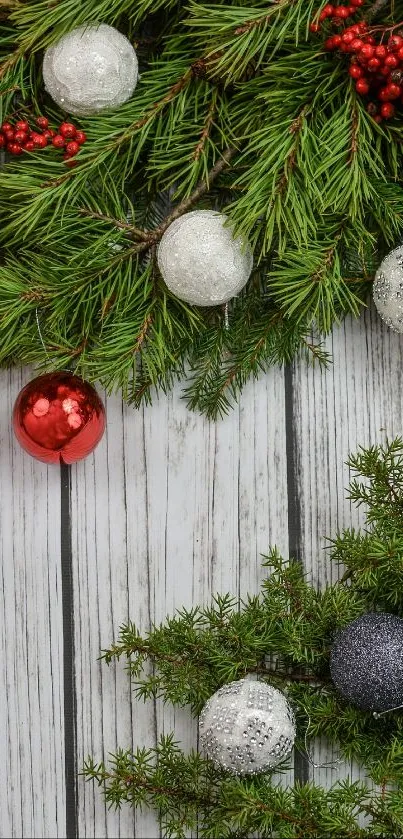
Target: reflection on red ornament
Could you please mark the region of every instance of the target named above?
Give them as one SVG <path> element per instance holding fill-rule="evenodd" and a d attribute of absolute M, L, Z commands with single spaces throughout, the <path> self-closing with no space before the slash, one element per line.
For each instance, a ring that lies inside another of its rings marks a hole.
<path fill-rule="evenodd" d="M 72 464 L 91 453 L 102 437 L 105 427 L 105 411 L 102 401 L 93 387 L 82 379 L 67 372 L 56 372 L 37 377 L 21 390 L 14 405 L 13 418 L 13 428 L 20 445 L 31 455 L 42 462 Z"/>

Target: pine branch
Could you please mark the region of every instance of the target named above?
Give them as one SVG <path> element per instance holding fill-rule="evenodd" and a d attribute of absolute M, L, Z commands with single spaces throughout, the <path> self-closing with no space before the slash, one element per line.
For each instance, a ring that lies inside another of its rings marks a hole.
<path fill-rule="evenodd" d="M 182 200 L 180 203 L 155 230 L 148 232 L 148 241 L 135 245 L 133 249 L 138 253 L 148 249 L 159 241 L 162 237 L 164 233 L 172 223 L 174 221 L 192 208 L 209 189 L 216 178 L 226 169 L 237 150 L 233 147 L 225 150 L 220 158 L 211 169 L 206 178 L 201 180 L 190 196 Z"/>

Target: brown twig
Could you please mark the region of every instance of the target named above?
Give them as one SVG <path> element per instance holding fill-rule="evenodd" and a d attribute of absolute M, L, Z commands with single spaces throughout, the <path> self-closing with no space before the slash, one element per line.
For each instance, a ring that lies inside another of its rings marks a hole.
<path fill-rule="evenodd" d="M 389 0 L 376 0 L 373 4 L 367 11 L 362 19 L 368 23 L 372 21 L 375 16 L 388 4 Z"/>
<path fill-rule="evenodd" d="M 149 111 L 139 120 L 129 126 L 127 130 L 123 132 L 117 140 L 113 140 L 109 145 L 109 148 L 115 148 L 128 139 L 132 134 L 132 133 L 145 126 L 150 120 L 154 118 L 155 114 L 173 99 L 182 90 L 192 77 L 192 70 L 188 69 L 184 74 L 169 90 L 163 98 L 157 102 L 153 104 Z"/>
<path fill-rule="evenodd" d="M 216 90 L 210 105 L 208 112 L 200 138 L 197 144 L 193 154 L 194 159 L 197 160 L 199 159 L 210 133 L 211 128 L 213 123 L 216 109 Z"/>
<path fill-rule="evenodd" d="M 174 221 L 188 211 L 209 189 L 213 182 L 229 164 L 236 151 L 235 147 L 229 147 L 208 173 L 207 178 L 201 180 L 189 197 L 182 200 L 157 228 L 147 233 L 147 240 L 135 245 L 132 250 L 138 253 L 145 251 L 160 241 L 163 234 L 172 223 Z"/>
<path fill-rule="evenodd" d="M 88 210 L 82 207 L 79 211 L 80 215 L 82 215 L 107 222 L 120 229 L 129 231 L 134 236 L 142 240 L 147 241 L 149 240 L 149 235 L 147 231 L 134 227 L 130 223 L 122 221 L 106 215 Z"/>
<path fill-rule="evenodd" d="M 133 351 L 130 351 L 130 354 L 139 352 L 144 342 L 148 332 L 150 326 L 152 322 L 152 317 L 150 312 L 146 317 L 143 323 L 135 344 Z"/>
<path fill-rule="evenodd" d="M 357 107 L 355 103 L 354 104 L 352 113 L 351 124 L 351 137 L 350 152 L 347 163 L 351 165 L 357 152 L 358 148 L 358 136 L 359 132 Z"/>

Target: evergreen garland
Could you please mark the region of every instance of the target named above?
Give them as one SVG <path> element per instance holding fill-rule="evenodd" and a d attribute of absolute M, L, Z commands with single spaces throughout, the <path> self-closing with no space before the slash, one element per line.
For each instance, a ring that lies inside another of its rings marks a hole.
<path fill-rule="evenodd" d="M 401 235 L 403 204 L 401 173 L 402 114 L 377 126 L 348 74 L 344 58 L 324 51 L 322 37 L 310 33 L 310 23 L 321 7 L 319 0 L 243 0 L 67 0 L 2 0 L 0 7 L 0 81 L 2 117 L 46 114 L 57 124 L 62 116 L 44 91 L 41 73 L 43 50 L 77 25 L 105 21 L 125 33 L 136 47 L 142 76 L 130 100 L 117 110 L 79 121 L 89 138 L 72 170 L 50 148 L 7 161 L 0 172 L 0 363 L 34 363 L 50 368 L 72 368 L 88 380 L 99 380 L 109 391 L 120 387 L 125 398 L 137 405 L 150 399 L 155 387 L 166 391 L 178 377 L 190 376 L 185 393 L 189 405 L 213 418 L 227 411 L 250 376 L 256 376 L 271 364 L 287 362 L 299 351 L 324 363 L 328 360 L 312 330 L 322 334 L 347 313 L 358 314 L 368 294 L 375 266 Z M 155 247 L 170 219 L 192 207 L 224 209 L 254 246 L 255 268 L 246 290 L 229 304 L 228 323 L 223 307 L 202 310 L 175 299 L 166 289 L 156 266 Z M 364 5 L 362 14 L 387 27 L 403 19 L 403 0 Z M 47 354 L 38 335 L 37 313 Z"/>
<path fill-rule="evenodd" d="M 124 803 L 155 808 L 165 836 L 234 837 L 280 837 L 284 839 L 357 839 L 361 837 L 401 837 L 403 833 L 403 716 L 399 711 L 377 718 L 350 705 L 335 692 L 329 672 L 329 653 L 336 630 L 368 611 L 387 611 L 403 616 L 403 440 L 399 438 L 383 445 L 360 450 L 348 463 L 357 476 L 351 483 L 350 498 L 367 507 L 367 527 L 364 532 L 343 531 L 330 543 L 333 560 L 344 565 L 342 580 L 318 593 L 306 580 L 298 563 L 284 561 L 274 549 L 264 562 L 270 571 L 259 596 L 246 598 L 240 605 L 228 596 L 217 596 L 210 607 L 181 611 L 143 637 L 132 623 L 121 628 L 119 641 L 102 654 L 107 663 L 125 658 L 138 698 L 163 697 L 165 701 L 190 708 L 197 715 L 210 695 L 222 685 L 252 672 L 286 692 L 294 708 L 298 724 L 297 748 L 303 750 L 307 739 L 320 736 L 335 744 L 344 760 L 356 759 L 367 771 L 368 783 L 342 781 L 327 790 L 311 783 L 287 788 L 270 774 L 240 778 L 226 774 L 196 752 L 185 756 L 172 735 L 162 738 L 155 749 L 138 749 L 134 754 L 119 749 L 108 766 L 88 757 L 83 774 L 99 783 L 109 805 L 119 807 Z"/>

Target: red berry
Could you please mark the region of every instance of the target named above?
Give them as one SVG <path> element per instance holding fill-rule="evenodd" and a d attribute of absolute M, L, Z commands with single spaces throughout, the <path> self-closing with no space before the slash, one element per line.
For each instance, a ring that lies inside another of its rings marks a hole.
<path fill-rule="evenodd" d="M 350 32 L 349 30 L 345 30 L 341 37 L 343 43 L 350 44 L 355 40 L 355 36 L 354 33 Z"/>
<path fill-rule="evenodd" d="M 321 11 L 319 18 L 319 20 L 323 20 L 328 17 L 332 16 L 334 12 L 334 6 L 330 4 L 326 4 Z"/>
<path fill-rule="evenodd" d="M 35 145 L 33 141 L 32 140 L 28 140 L 23 146 L 24 150 L 28 151 L 32 151 L 35 149 Z"/>
<path fill-rule="evenodd" d="M 381 60 L 385 59 L 388 53 L 386 46 L 383 45 L 379 45 L 375 47 L 375 56 Z"/>
<path fill-rule="evenodd" d="M 388 99 L 391 100 L 397 99 L 401 94 L 402 93 L 402 89 L 399 85 L 392 83 L 391 83 L 387 85 L 386 89 L 388 92 Z"/>
<path fill-rule="evenodd" d="M 9 143 L 14 141 L 15 137 L 15 133 L 13 129 L 12 128 L 10 129 L 3 129 L 3 132 L 6 138 Z"/>
<path fill-rule="evenodd" d="M 403 39 L 401 36 L 397 35 L 393 35 L 389 38 L 388 43 L 388 48 L 393 52 L 395 52 L 399 50 L 403 45 Z"/>
<path fill-rule="evenodd" d="M 63 148 L 65 144 L 65 139 L 62 135 L 58 134 L 56 134 L 52 139 L 52 143 L 55 148 Z"/>
<path fill-rule="evenodd" d="M 48 142 L 46 137 L 42 134 L 36 133 L 37 132 L 32 132 L 31 137 L 32 142 L 33 141 L 34 145 L 40 148 L 42 148 L 46 147 Z"/>
<path fill-rule="evenodd" d="M 16 130 L 14 136 L 15 142 L 16 142 L 22 145 L 26 142 L 28 138 L 28 134 L 26 131 L 22 130 Z"/>
<path fill-rule="evenodd" d="M 348 72 L 351 77 L 356 80 L 362 77 L 364 73 L 363 69 L 359 66 L 356 64 L 352 64 L 349 68 Z"/>
<path fill-rule="evenodd" d="M 369 71 L 372 72 L 377 72 L 377 71 L 381 65 L 381 63 L 379 59 L 375 57 L 369 60 L 367 66 Z"/>
<path fill-rule="evenodd" d="M 336 48 L 340 46 L 342 42 L 342 38 L 340 34 L 334 34 L 333 37 L 334 48 Z"/>
<path fill-rule="evenodd" d="M 380 111 L 381 115 L 384 119 L 388 119 L 394 116 L 395 110 L 395 109 L 394 105 L 390 102 L 385 102 L 381 107 Z"/>
<path fill-rule="evenodd" d="M 401 60 L 403 60 L 403 47 L 402 47 L 398 50 L 397 55 L 397 57 Z"/>
<path fill-rule="evenodd" d="M 379 68 L 379 73 L 383 76 L 389 76 L 390 72 L 390 68 L 387 66 L 384 65 Z"/>
<path fill-rule="evenodd" d="M 327 38 L 324 43 L 324 48 L 328 50 L 333 50 L 335 47 L 334 40 L 334 36 L 331 36 Z M 77 132 L 77 134 L 80 133 L 84 133 L 82 132 Z"/>
<path fill-rule="evenodd" d="M 361 78 L 359 79 L 358 79 L 355 86 L 356 90 L 359 94 L 364 95 L 368 93 L 369 91 L 369 86 L 368 82 L 365 78 Z"/>
<path fill-rule="evenodd" d="M 388 101 L 389 101 L 390 97 L 389 96 L 389 84 L 388 86 L 381 88 L 378 92 L 378 99 L 383 102 Z"/>
<path fill-rule="evenodd" d="M 12 142 L 7 144 L 7 151 L 12 154 L 14 155 L 18 155 L 22 153 L 22 148 L 18 143 L 14 143 Z"/>
<path fill-rule="evenodd" d="M 349 31 L 353 32 L 353 34 L 357 35 L 360 33 L 360 29 L 358 24 L 355 24 L 349 27 Z"/>
<path fill-rule="evenodd" d="M 6 144 L 6 139 L 4 135 L 5 134 L 0 133 L 0 148 L 3 148 Z"/>
<path fill-rule="evenodd" d="M 363 5 L 364 1 L 365 0 L 350 0 L 350 5 L 355 7 L 359 7 Z"/>
<path fill-rule="evenodd" d="M 350 12 L 348 7 L 342 5 L 337 7 L 334 10 L 334 16 L 335 18 L 344 19 L 348 18 L 350 16 Z"/>
<path fill-rule="evenodd" d="M 382 122 L 382 116 L 378 114 L 374 116 L 374 121 L 379 124 L 380 123 Z"/>
<path fill-rule="evenodd" d="M 75 141 L 81 145 L 86 142 L 87 138 L 87 136 L 84 131 L 78 130 L 75 137 Z"/>
<path fill-rule="evenodd" d="M 363 40 L 359 38 L 355 38 L 352 42 L 351 45 L 351 49 L 355 52 L 357 52 L 361 50 L 364 45 L 364 44 Z"/>
<path fill-rule="evenodd" d="M 49 120 L 45 117 L 44 116 L 40 116 L 35 120 L 37 125 L 41 128 L 44 129 L 48 128 L 49 124 Z"/>
<path fill-rule="evenodd" d="M 68 156 L 73 156 L 77 154 L 80 148 L 80 147 L 79 143 L 74 140 L 69 142 L 66 145 L 66 152 Z"/>
<path fill-rule="evenodd" d="M 63 122 L 59 127 L 59 132 L 62 136 L 67 138 L 71 138 L 75 137 L 76 133 L 76 128 L 73 123 Z"/>
<path fill-rule="evenodd" d="M 350 5 L 350 6 L 346 8 L 348 8 L 349 14 L 351 16 L 355 14 L 356 12 L 356 10 L 354 6 Z"/>
<path fill-rule="evenodd" d="M 390 69 L 395 69 L 399 64 L 399 60 L 397 56 L 389 53 L 386 57 L 384 61 L 385 66 L 386 66 Z"/>
<path fill-rule="evenodd" d="M 374 37 L 367 35 L 365 37 L 365 42 L 372 45 L 376 45 L 376 41 Z"/>
<path fill-rule="evenodd" d="M 22 121 L 17 121 L 15 125 L 15 129 L 18 131 L 23 131 L 28 133 L 29 131 L 29 125 L 28 121 L 24 120 L 20 120 Z"/>
<path fill-rule="evenodd" d="M 374 49 L 372 45 L 365 42 L 360 51 L 360 57 L 366 60 L 367 60 L 371 59 L 374 55 Z"/>
<path fill-rule="evenodd" d="M 11 123 L 9 122 L 4 122 L 1 126 L 1 130 L 4 134 L 7 131 L 13 130 L 13 127 Z"/>
<path fill-rule="evenodd" d="M 52 129 L 47 129 L 43 131 L 43 136 L 44 136 L 48 139 L 50 139 L 54 137 L 55 135 L 55 131 Z"/>
<path fill-rule="evenodd" d="M 320 26 L 318 23 L 314 23 L 314 22 L 310 24 L 310 28 L 309 26 L 311 32 L 316 34 L 317 33 L 320 31 Z M 60 129 L 61 131 L 61 126 Z M 71 134 L 70 136 L 72 136 Z"/>

